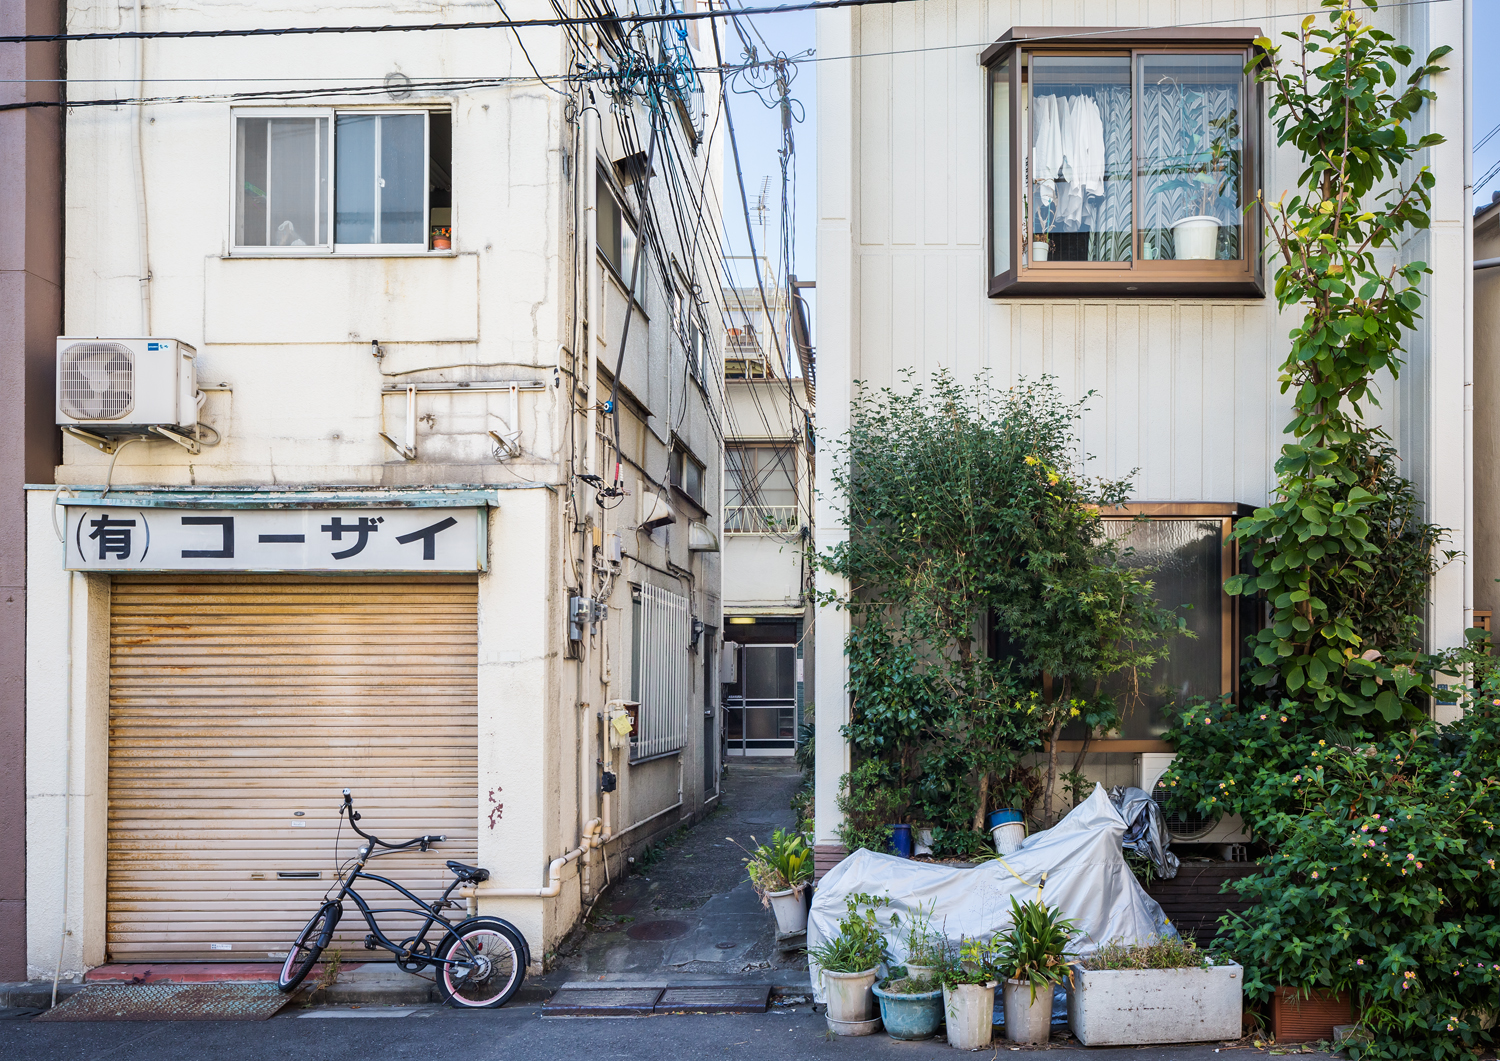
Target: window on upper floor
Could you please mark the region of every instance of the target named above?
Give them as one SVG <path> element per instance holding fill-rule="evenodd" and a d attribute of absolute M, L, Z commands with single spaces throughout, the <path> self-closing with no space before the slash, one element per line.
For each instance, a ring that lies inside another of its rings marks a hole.
<path fill-rule="evenodd" d="M 700 507 L 704 507 L 704 466 L 685 450 L 679 447 L 673 449 L 671 456 L 670 475 L 670 483 Z"/>
<path fill-rule="evenodd" d="M 395 111 L 283 109 L 234 112 L 233 248 L 236 252 L 301 254 L 316 253 L 410 253 L 451 248 L 451 128 L 449 112 L 408 109 Z"/>
<path fill-rule="evenodd" d="M 1251 41 L 1259 30 L 1088 31 L 1016 28 L 983 54 L 988 73 L 990 203 L 990 295 L 1183 295 L 1264 296 L 1258 220 L 1248 211 L 1259 186 L 1262 120 L 1259 91 L 1244 67 L 1256 54 Z"/>
<path fill-rule="evenodd" d="M 637 229 L 629 213 L 621 204 L 610 181 L 601 173 L 597 176 L 596 201 L 596 236 L 599 248 L 623 286 L 628 285 L 638 243 Z M 644 266 L 636 276 L 635 295 L 639 300 L 645 290 Z"/>
<path fill-rule="evenodd" d="M 724 528 L 727 533 L 783 533 L 795 530 L 799 525 L 795 452 L 792 446 L 767 444 L 727 444 L 725 450 L 725 499 Z"/>

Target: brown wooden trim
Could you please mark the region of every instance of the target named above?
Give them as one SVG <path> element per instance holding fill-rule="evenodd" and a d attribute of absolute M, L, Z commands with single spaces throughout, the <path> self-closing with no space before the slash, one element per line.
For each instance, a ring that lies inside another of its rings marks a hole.
<path fill-rule="evenodd" d="M 1170 753 L 1175 750 L 1168 742 L 1160 740 L 1120 739 L 1095 739 L 1090 741 L 1088 746 L 1091 753 L 1152 753 L 1157 752 Z M 1084 742 L 1080 740 L 1060 740 L 1056 743 L 1059 753 L 1076 753 L 1082 750 Z M 1051 752 L 1050 742 L 1044 742 L 1043 753 Z"/>
<path fill-rule="evenodd" d="M 1144 516 L 1150 518 L 1188 518 L 1221 517 L 1239 518 L 1253 514 L 1253 507 L 1244 503 L 1226 502 L 1131 502 L 1099 509 L 1102 518 L 1123 518 Z"/>
<path fill-rule="evenodd" d="M 1049 46 L 1101 50 L 1113 47 L 1162 45 L 1197 47 L 1215 44 L 1250 48 L 1255 39 L 1265 35 L 1259 27 L 1202 27 L 1184 26 L 1153 28 L 1090 27 L 1012 27 L 980 55 L 980 62 L 987 67 L 1021 44 L 1028 47 Z"/>

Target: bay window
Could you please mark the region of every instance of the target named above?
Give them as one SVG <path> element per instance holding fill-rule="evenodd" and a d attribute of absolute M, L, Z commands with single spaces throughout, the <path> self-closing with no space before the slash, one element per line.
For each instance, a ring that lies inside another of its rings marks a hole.
<path fill-rule="evenodd" d="M 1190 29 L 1121 31 L 1015 28 L 982 55 L 988 74 L 990 199 L 990 295 L 1211 295 L 1264 297 L 1259 230 L 1251 199 L 1257 190 L 1262 120 L 1258 88 L 1246 71 L 1259 30 Z"/>
<path fill-rule="evenodd" d="M 237 252 L 298 254 L 321 253 L 408 253 L 449 248 L 451 237 L 451 133 L 448 111 L 341 111 L 284 108 L 273 110 L 244 110 L 235 112 L 232 211 L 233 247 Z"/>

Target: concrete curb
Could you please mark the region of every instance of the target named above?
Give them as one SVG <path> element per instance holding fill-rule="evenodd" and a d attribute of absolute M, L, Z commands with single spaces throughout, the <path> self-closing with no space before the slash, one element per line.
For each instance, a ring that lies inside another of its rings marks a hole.
<path fill-rule="evenodd" d="M 40 981 L 0 983 L 0 1008 L 31 1009 L 47 1009 L 51 1007 L 52 983 L 48 981 Z M 60 1001 L 81 990 L 83 984 L 62 982 L 58 984 L 57 993 Z"/>

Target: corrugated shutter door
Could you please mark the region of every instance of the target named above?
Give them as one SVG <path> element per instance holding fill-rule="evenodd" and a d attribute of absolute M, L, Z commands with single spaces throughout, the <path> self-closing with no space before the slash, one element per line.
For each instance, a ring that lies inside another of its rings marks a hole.
<path fill-rule="evenodd" d="M 336 859 L 354 855 L 359 837 L 337 827 L 341 788 L 351 788 L 366 831 L 396 843 L 429 832 L 450 837 L 429 853 L 401 852 L 373 861 L 369 868 L 431 899 L 451 880 L 444 859 L 474 862 L 477 830 L 477 593 L 474 577 L 116 576 L 112 593 L 107 938 L 110 960 L 259 960 L 282 954 L 335 879 Z M 348 959 L 389 958 L 361 950 L 367 927 L 350 901 L 336 943 Z M 359 888 L 376 908 L 411 904 L 389 889 L 374 885 Z M 381 927 L 397 941 L 414 933 L 415 919 L 382 914 Z"/>

